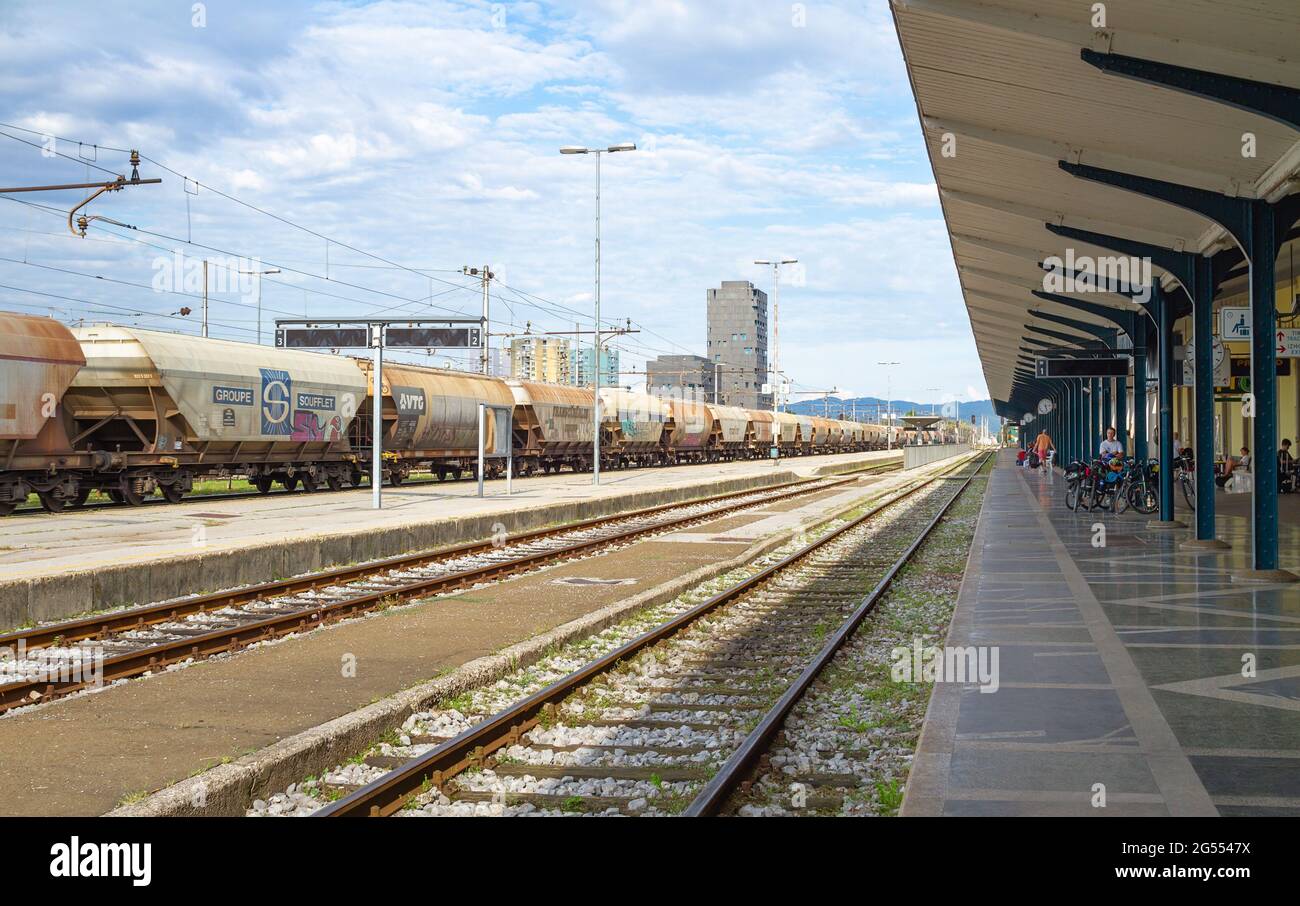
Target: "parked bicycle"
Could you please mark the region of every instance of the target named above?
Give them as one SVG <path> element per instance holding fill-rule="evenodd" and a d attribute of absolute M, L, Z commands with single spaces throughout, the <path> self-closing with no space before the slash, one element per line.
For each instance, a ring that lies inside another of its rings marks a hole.
<path fill-rule="evenodd" d="M 1196 507 L 1196 490 L 1194 460 L 1188 451 L 1174 459 L 1174 474 L 1175 484 L 1181 488 L 1182 494 L 1190 510 L 1195 513 Z"/>
<path fill-rule="evenodd" d="M 1072 510 L 1114 509 L 1126 474 L 1122 463 L 1117 460 L 1098 460 L 1088 462 L 1073 461 L 1066 467 L 1066 506 Z"/>
<path fill-rule="evenodd" d="M 1114 512 L 1121 513 L 1130 507 L 1141 513 L 1149 515 L 1159 510 L 1159 461 L 1151 458 L 1143 465 L 1130 458 L 1126 463 L 1126 467 L 1119 491 L 1114 502 Z"/>

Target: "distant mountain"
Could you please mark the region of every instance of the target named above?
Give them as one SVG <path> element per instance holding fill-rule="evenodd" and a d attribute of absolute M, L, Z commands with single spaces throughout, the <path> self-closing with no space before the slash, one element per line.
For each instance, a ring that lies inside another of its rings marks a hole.
<path fill-rule="evenodd" d="M 856 413 L 858 420 L 876 421 L 877 414 L 889 411 L 886 401 L 875 397 L 864 397 L 841 399 L 833 396 L 825 400 L 820 398 L 800 400 L 786 404 L 788 411 L 803 414 L 825 415 L 829 409 L 830 417 L 851 417 Z M 968 423 L 974 415 L 977 424 L 987 417 L 990 431 L 995 430 L 1000 423 L 990 399 L 969 402 L 958 402 L 959 417 Z M 891 408 L 897 417 L 911 413 L 918 415 L 942 414 L 943 403 L 922 403 L 894 399 Z"/>

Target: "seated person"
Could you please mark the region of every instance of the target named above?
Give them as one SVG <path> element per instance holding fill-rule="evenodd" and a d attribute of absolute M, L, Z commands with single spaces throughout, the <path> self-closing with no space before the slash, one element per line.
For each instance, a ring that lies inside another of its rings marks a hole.
<path fill-rule="evenodd" d="M 1232 475 L 1235 470 L 1250 471 L 1250 459 L 1248 447 L 1241 447 L 1240 456 L 1235 462 L 1231 457 L 1228 457 L 1224 465 L 1223 473 L 1215 478 L 1216 485 L 1223 488 Z"/>
<path fill-rule="evenodd" d="M 1113 458 L 1123 456 L 1123 446 L 1117 439 L 1117 430 L 1113 427 L 1108 427 L 1105 432 L 1105 438 L 1101 443 L 1099 447 L 1099 457 L 1104 460 L 1108 461 Z"/>

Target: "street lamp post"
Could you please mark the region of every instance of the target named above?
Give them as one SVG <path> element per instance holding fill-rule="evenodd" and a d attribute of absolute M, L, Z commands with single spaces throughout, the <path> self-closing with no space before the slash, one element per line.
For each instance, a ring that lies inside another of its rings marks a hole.
<path fill-rule="evenodd" d="M 941 391 L 941 388 L 926 388 L 926 392 L 932 392 L 937 393 Z M 931 415 L 932 417 L 936 415 L 936 410 L 937 404 L 932 401 L 932 410 Z"/>
<path fill-rule="evenodd" d="M 780 385 L 781 375 L 779 367 L 779 269 L 782 264 L 790 264 L 797 263 L 798 259 L 766 259 L 753 261 L 757 265 L 771 266 L 773 270 L 773 358 L 770 371 L 773 377 L 773 412 L 781 411 L 781 398 Z"/>
<path fill-rule="evenodd" d="M 601 425 L 600 376 L 601 325 L 600 318 L 601 286 L 600 274 L 601 254 L 600 221 L 600 158 L 602 154 L 637 150 L 635 143 L 621 143 L 602 149 L 591 149 L 580 146 L 565 146 L 560 149 L 560 154 L 594 154 L 596 158 L 596 196 L 595 279 L 594 321 L 594 341 L 593 350 L 595 354 L 593 381 L 593 484 L 598 486 L 600 473 L 600 429 Z"/>
<path fill-rule="evenodd" d="M 261 345 L 261 317 L 262 313 L 261 300 L 261 276 L 265 275 L 282 273 L 279 269 L 270 269 L 268 270 L 256 270 L 248 271 L 240 270 L 236 273 L 248 275 L 253 275 L 257 276 L 256 289 L 257 329 L 257 344 Z M 206 293 L 205 296 L 205 317 L 204 322 L 205 330 L 204 334 L 206 337 Z"/>
<path fill-rule="evenodd" d="M 892 431 L 893 425 L 892 402 L 892 373 L 887 370 L 887 396 L 888 424 L 886 433 L 887 439 L 887 449 L 892 451 Z M 877 362 L 879 366 L 891 367 L 901 364 L 896 362 Z"/>

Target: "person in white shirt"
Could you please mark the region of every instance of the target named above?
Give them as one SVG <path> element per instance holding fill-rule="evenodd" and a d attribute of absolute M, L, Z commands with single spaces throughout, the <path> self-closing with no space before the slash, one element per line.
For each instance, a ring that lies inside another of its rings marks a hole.
<path fill-rule="evenodd" d="M 1123 455 L 1123 446 L 1117 439 L 1117 430 L 1113 427 L 1107 427 L 1105 434 L 1105 438 L 1101 443 L 1099 447 L 1099 454 L 1100 458 L 1108 460 L 1114 457 Z"/>
<path fill-rule="evenodd" d="M 1248 447 L 1242 447 L 1240 456 L 1235 462 L 1230 456 L 1225 461 L 1223 473 L 1215 478 L 1216 484 L 1220 487 L 1225 487 L 1235 471 L 1250 472 L 1250 456 Z"/>

